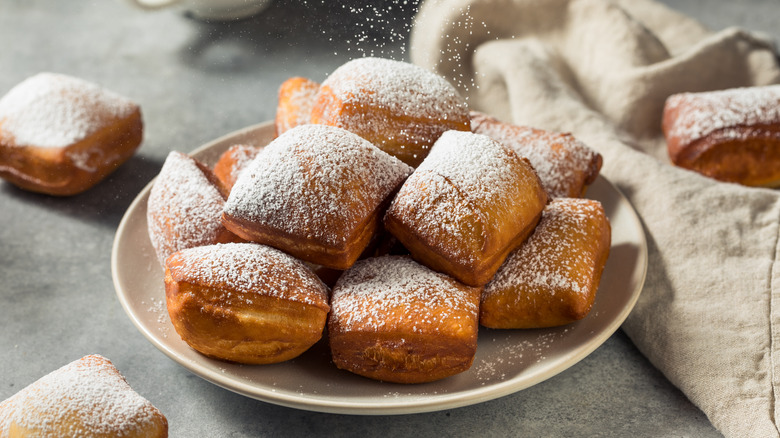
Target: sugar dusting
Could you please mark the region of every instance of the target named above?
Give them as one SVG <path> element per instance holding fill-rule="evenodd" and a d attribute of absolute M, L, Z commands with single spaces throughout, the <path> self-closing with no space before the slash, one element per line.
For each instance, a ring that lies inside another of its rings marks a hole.
<path fill-rule="evenodd" d="M 10 145 L 50 148 L 66 147 L 86 138 L 107 124 L 119 119 L 128 117 L 138 106 L 128 99 L 92 83 L 76 78 L 64 75 L 51 73 L 40 73 L 21 82 L 0 99 L 0 142 Z"/>
<path fill-rule="evenodd" d="M 527 158 L 538 175 L 543 187 L 551 197 L 579 196 L 584 181 L 589 178 L 594 161 L 598 159 L 598 153 L 570 135 L 557 133 L 521 126 L 504 123 L 480 115 L 472 117 L 472 128 L 474 132 L 488 136 L 511 148 L 521 156 Z"/>
<path fill-rule="evenodd" d="M 324 106 L 321 113 L 311 118 L 316 123 L 323 121 L 330 124 L 336 120 L 341 127 L 361 135 L 379 145 L 386 143 L 397 143 L 406 147 L 421 146 L 427 150 L 445 129 L 456 127 L 461 121 L 465 124 L 468 119 L 468 107 L 466 102 L 455 88 L 442 77 L 413 64 L 381 58 L 360 58 L 349 61 L 338 68 L 322 83 L 323 89 L 328 89 L 339 101 L 340 105 Z"/>
<path fill-rule="evenodd" d="M 484 236 L 490 230 L 494 230 L 501 226 L 501 221 L 513 214 L 509 211 L 520 199 L 515 186 L 532 187 L 538 184 L 532 170 L 524 173 L 513 170 L 522 164 L 515 154 L 487 136 L 461 131 L 448 131 L 441 136 L 423 162 L 409 178 L 401 189 L 391 205 L 388 214 L 406 218 L 421 236 L 426 236 L 428 240 L 445 242 L 463 240 L 465 234 Z M 470 246 L 453 245 L 443 249 L 448 255 L 463 260 L 473 261 L 480 254 Z M 479 230 L 462 228 L 472 223 L 479 223 L 484 227 Z M 489 215 L 480 209 L 480 205 L 490 205 L 492 209 Z M 464 219 L 476 215 L 477 220 L 470 221 Z"/>
<path fill-rule="evenodd" d="M 536 337 L 529 336 L 518 342 L 516 331 L 489 331 L 493 336 L 491 340 L 493 349 L 490 355 L 479 355 L 472 366 L 471 372 L 482 386 L 493 383 L 504 381 L 514 377 L 520 372 L 527 368 L 545 361 L 550 348 L 560 339 L 566 336 L 570 328 L 565 328 L 561 330 L 549 331 L 540 331 Z M 506 373 L 511 369 L 511 374 Z"/>
<path fill-rule="evenodd" d="M 447 114 L 458 109 L 467 110 L 467 106 L 458 92 L 442 77 L 413 64 L 382 58 L 369 57 L 351 60 L 339 67 L 322 83 L 348 102 L 359 99 L 367 99 L 376 107 L 386 109 L 394 114 L 403 114 L 409 117 L 423 118 L 429 115 Z M 382 92 L 367 93 L 366 90 L 378 90 Z"/>
<path fill-rule="evenodd" d="M 269 144 L 245 170 L 236 182 L 224 207 L 225 214 L 263 224 L 291 235 L 305 236 L 332 245 L 338 245 L 352 229 L 373 211 L 412 171 L 410 167 L 356 135 L 342 129 L 323 125 L 302 125 L 284 133 Z"/>
<path fill-rule="evenodd" d="M 442 274 L 433 271 L 407 257 L 399 256 L 385 256 L 360 261 L 342 275 L 333 289 L 332 298 L 331 321 L 344 330 L 391 330 L 397 326 L 406 327 L 411 324 L 413 333 L 453 333 L 475 325 L 478 310 L 475 289 L 465 286 Z"/>
<path fill-rule="evenodd" d="M 152 404 L 134 391 L 109 360 L 97 355 L 92 355 L 73 362 L 41 378 L 24 389 L 5 402 L 9 410 L 4 422 L 13 422 L 22 427 L 36 431 L 38 436 L 56 436 L 64 425 L 65 418 L 72 417 L 75 421 L 70 425 L 69 436 L 123 436 L 131 434 L 137 435 L 151 426 L 159 412 Z"/>
<path fill-rule="evenodd" d="M 219 301 L 251 305 L 254 296 L 258 294 L 320 306 L 327 306 L 328 296 L 327 288 L 303 263 L 281 251 L 264 245 L 249 243 L 228 243 L 196 247 L 181 251 L 171 256 L 167 264 L 172 276 L 175 281 L 204 285 L 223 290 Z"/>
<path fill-rule="evenodd" d="M 604 214 L 600 203 L 589 199 L 557 198 L 550 202 L 543 212 L 542 218 L 535 231 L 520 248 L 511 253 L 494 278 L 485 287 L 483 298 L 520 284 L 532 289 L 544 290 L 554 294 L 559 291 L 569 291 L 582 294 L 587 293 L 596 268 L 592 260 L 596 259 L 592 251 L 583 250 L 582 240 L 587 241 L 593 219 Z M 518 295 L 517 300 L 524 296 Z"/>
<path fill-rule="evenodd" d="M 259 153 L 259 149 L 253 146 L 239 144 L 231 147 L 230 150 L 232 160 L 230 172 L 236 180 L 240 174 L 257 155 Z"/>
<path fill-rule="evenodd" d="M 222 227 L 220 219 L 224 200 L 218 190 L 209 180 L 193 158 L 179 152 L 173 151 L 168 156 L 151 190 L 147 207 L 148 231 L 149 237 L 161 263 L 172 253 L 182 249 L 214 243 Z"/>
<path fill-rule="evenodd" d="M 170 327 L 165 324 L 169 321 L 169 316 L 167 309 L 166 301 L 163 297 L 159 299 L 152 297 L 148 303 L 144 299 L 140 302 L 142 305 L 147 306 L 147 312 L 151 314 L 155 315 L 155 319 L 158 325 L 158 330 L 163 338 L 167 338 Z"/>
<path fill-rule="evenodd" d="M 666 111 L 678 111 L 676 120 L 667 133 L 667 138 L 677 137 L 683 145 L 718 131 L 724 135 L 736 138 L 745 134 L 734 128 L 747 126 L 766 125 L 780 123 L 780 85 L 760 87 L 749 87 L 698 93 L 683 93 L 670 96 L 666 103 Z"/>

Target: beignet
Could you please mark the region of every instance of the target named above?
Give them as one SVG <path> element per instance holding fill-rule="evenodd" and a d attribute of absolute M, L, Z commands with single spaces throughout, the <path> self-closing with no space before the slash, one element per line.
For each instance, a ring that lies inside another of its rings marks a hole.
<path fill-rule="evenodd" d="M 434 381 L 465 371 L 471 366 L 477 347 L 479 288 L 468 287 L 443 274 L 435 272 L 404 256 L 384 256 L 361 260 L 343 274 L 333 289 L 331 303 L 332 309 L 328 323 L 328 332 L 333 361 L 337 367 L 372 379 L 401 383 L 418 383 Z"/>
<path fill-rule="evenodd" d="M 327 288 L 317 276 L 301 262 L 286 254 L 273 248 L 252 243 L 229 243 L 191 248 L 172 254 L 166 262 L 165 286 L 168 311 L 175 330 L 188 345 L 206 356 L 247 364 L 264 364 L 280 362 L 296 357 L 308 349 L 322 337 L 329 309 Z"/>
<path fill-rule="evenodd" d="M 368 245 L 378 228 L 389 199 L 411 172 L 411 168 L 353 133 L 331 126 L 309 124 L 293 128 L 275 139 L 266 147 L 238 178 L 224 207 L 223 222 L 228 229 L 244 239 L 273 246 L 305 261 L 335 269 L 345 269 L 352 265 Z"/>
<path fill-rule="evenodd" d="M 319 83 L 303 77 L 292 77 L 283 82 L 279 90 L 277 108 L 275 119 L 275 128 L 276 136 L 280 135 L 290 129 L 297 126 L 310 123 L 311 119 L 311 110 L 314 99 L 320 87 Z"/>
<path fill-rule="evenodd" d="M 670 96 L 665 103 L 662 126 L 667 143 L 669 157 L 673 164 L 683 168 L 689 169 L 718 180 L 751 186 L 780 187 L 780 85 L 760 87 L 752 87 L 697 93 L 683 93 Z"/>
<path fill-rule="evenodd" d="M 168 425 L 166 417 L 147 400 L 134 391 L 114 365 L 107 359 L 98 355 L 89 355 L 64 366 L 42 377 L 0 404 L 0 437 L 83 437 L 106 438 L 122 437 L 135 438 L 163 438 L 168 436 Z"/>
<path fill-rule="evenodd" d="M 584 195 L 588 186 L 594 182 L 600 171 L 602 163 L 601 155 L 567 133 L 558 133 L 502 122 L 494 118 L 478 112 L 471 112 L 471 126 L 473 132 L 488 136 L 511 148 L 522 157 L 527 158 L 535 170 L 545 190 L 551 198 L 564 197 L 580 197 Z"/>
<path fill-rule="evenodd" d="M 221 155 L 213 169 L 214 174 L 228 193 L 232 188 L 239 175 L 257 155 L 261 149 L 253 146 L 239 144 L 232 146 Z"/>
<path fill-rule="evenodd" d="M 140 107 L 129 99 L 81 79 L 54 73 L 40 73 L 21 82 L 0 99 L 0 177 L 23 189 L 51 195 L 66 196 L 77 194 L 89 189 L 111 173 L 132 156 L 142 141 L 143 127 Z"/>
<path fill-rule="evenodd" d="M 147 204 L 147 225 L 150 241 L 162 266 L 169 255 L 182 249 L 211 244 L 233 242 L 241 240 L 222 225 L 221 214 L 225 199 L 223 194 L 225 190 L 208 168 L 197 160 L 180 152 L 172 151 L 168 156 L 151 190 Z"/>
<path fill-rule="evenodd" d="M 385 228 L 405 246 L 416 260 L 435 270 L 446 273 L 468 285 L 482 286 L 491 279 L 509 252 L 521 244 L 531 232 L 541 216 L 547 197 L 536 174 L 528 161 L 489 137 L 469 132 L 448 131 L 436 142 L 429 155 L 403 185 L 389 207 L 384 219 Z"/>
<path fill-rule="evenodd" d="M 322 84 L 311 108 L 311 122 L 344 128 L 368 140 L 384 151 L 415 167 L 424 159 L 430 148 L 442 133 L 448 130 L 470 131 L 468 105 L 453 86 L 441 77 L 418 66 L 399 61 L 376 58 L 360 58 L 348 62 L 336 69 Z"/>
<path fill-rule="evenodd" d="M 610 225 L 600 202 L 588 199 L 556 198 L 548 204 L 536 229 L 524 244 L 510 254 L 493 279 L 485 287 L 480 304 L 480 322 L 484 327 L 510 329 L 550 327 L 567 324 L 583 318 L 589 313 L 594 301 L 603 269 L 609 254 L 611 242 L 611 232 Z"/>

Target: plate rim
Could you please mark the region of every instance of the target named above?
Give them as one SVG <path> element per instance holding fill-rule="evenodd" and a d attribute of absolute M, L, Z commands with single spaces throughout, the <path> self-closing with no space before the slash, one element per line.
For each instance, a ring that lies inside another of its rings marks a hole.
<path fill-rule="evenodd" d="M 579 348 L 562 363 L 517 382 L 519 376 L 473 389 L 453 393 L 433 394 L 417 400 L 404 399 L 400 402 L 384 401 L 380 403 L 367 403 L 363 400 L 350 401 L 296 396 L 238 382 L 225 373 L 217 373 L 199 362 L 193 362 L 175 352 L 147 327 L 133 311 L 127 294 L 123 292 L 123 286 L 120 282 L 120 269 L 119 262 L 121 237 L 129 230 L 131 217 L 142 202 L 146 202 L 156 177 L 144 186 L 125 211 L 118 226 L 112 243 L 111 260 L 112 278 L 116 294 L 123 309 L 134 325 L 149 342 L 175 362 L 194 374 L 218 386 L 247 397 L 282 406 L 317 412 L 356 415 L 393 415 L 432 412 L 476 404 L 495 399 L 523 390 L 549 379 L 573 366 L 592 353 L 619 329 L 635 306 L 646 281 L 648 266 L 648 246 L 643 224 L 632 204 L 618 188 L 600 174 L 594 184 L 605 184 L 618 195 L 620 200 L 626 203 L 631 213 L 628 217 L 633 227 L 640 231 L 637 260 L 640 270 L 637 274 L 637 282 L 629 300 L 613 320 L 583 347 Z M 237 139 L 270 129 L 274 121 L 266 121 L 233 131 L 204 144 L 188 153 L 193 156 L 201 155 L 217 147 L 230 142 L 238 144 Z M 204 356 L 203 360 L 214 361 Z"/>

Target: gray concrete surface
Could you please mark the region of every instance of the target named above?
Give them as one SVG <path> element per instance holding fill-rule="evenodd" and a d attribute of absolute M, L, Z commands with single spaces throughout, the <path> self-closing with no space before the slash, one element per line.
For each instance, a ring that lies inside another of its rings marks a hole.
<path fill-rule="evenodd" d="M 227 24 L 199 23 L 174 10 L 146 13 L 123 1 L 0 0 L 0 95 L 25 78 L 41 71 L 55 71 L 88 79 L 140 102 L 146 124 L 145 140 L 137 155 L 101 184 L 86 193 L 70 198 L 55 198 L 28 193 L 0 182 L 0 401 L 8 397 L 45 374 L 84 355 L 97 352 L 111 359 L 136 391 L 145 396 L 168 417 L 171 437 L 404 436 L 719 436 L 704 414 L 649 364 L 620 330 L 588 357 L 557 376 L 518 393 L 473 406 L 432 413 L 395 416 L 358 416 L 323 414 L 281 407 L 237 395 L 199 378 L 163 355 L 136 330 L 117 301 L 111 277 L 110 254 L 116 227 L 133 198 L 158 171 L 169 150 L 189 151 L 223 134 L 274 117 L 278 85 L 294 74 L 320 80 L 348 59 L 369 54 L 403 59 L 414 2 L 388 1 L 376 5 L 379 11 L 350 9 L 341 2 L 278 0 L 260 16 Z M 667 0 L 676 8 L 698 18 L 715 29 L 736 25 L 780 36 L 780 3 L 776 0 L 729 1 Z"/>

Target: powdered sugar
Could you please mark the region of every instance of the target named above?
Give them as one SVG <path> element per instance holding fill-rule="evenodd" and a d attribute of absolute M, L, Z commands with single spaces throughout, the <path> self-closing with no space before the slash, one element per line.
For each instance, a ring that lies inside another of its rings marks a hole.
<path fill-rule="evenodd" d="M 459 242 L 463 244 L 439 248 L 446 255 L 465 261 L 473 261 L 485 256 L 482 252 L 485 239 L 490 233 L 499 229 L 509 220 L 530 222 L 530 218 L 516 218 L 519 204 L 537 202 L 540 211 L 544 202 L 535 197 L 539 183 L 536 176 L 527 163 L 523 163 L 512 151 L 486 136 L 462 131 L 447 131 L 437 141 L 428 156 L 404 184 L 387 213 L 414 228 L 416 234 L 427 241 L 436 242 Z"/>
<path fill-rule="evenodd" d="M 402 216 L 405 222 L 414 225 L 414 231 L 422 236 L 429 236 L 430 240 L 448 242 L 465 241 L 467 236 L 472 237 L 477 236 L 480 243 L 484 240 L 485 230 L 476 226 L 480 221 L 473 218 L 482 216 L 472 203 L 468 202 L 454 185 L 444 177 L 436 173 L 416 170 L 393 201 L 389 211 L 396 216 Z M 445 257 L 472 262 L 476 261 L 479 255 L 470 245 L 443 245 L 439 250 Z M 429 199 L 423 200 L 423 196 Z"/>
<path fill-rule="evenodd" d="M 252 304 L 252 297 L 258 294 L 327 307 L 328 293 L 326 286 L 303 263 L 279 250 L 263 245 L 251 243 L 228 243 L 191 248 L 175 254 L 169 260 L 168 267 L 174 280 L 209 286 L 223 291 L 223 296 L 218 298 L 221 302 Z"/>
<path fill-rule="evenodd" d="M 268 145 L 244 171 L 233 188 L 224 209 L 226 214 L 262 224 L 290 235 L 302 236 L 331 245 L 341 244 L 411 172 L 411 168 L 356 135 L 342 129 L 323 125 L 302 125 L 284 133 Z"/>
<path fill-rule="evenodd" d="M 550 132 L 527 127 L 504 123 L 484 117 L 472 118 L 472 128 L 474 132 L 486 135 L 513 149 L 517 154 L 528 159 L 538 176 L 544 188 L 550 197 L 572 197 L 580 196 L 584 183 L 595 178 L 591 171 L 598 172 L 598 167 L 593 165 L 599 154 L 570 135 Z"/>
<path fill-rule="evenodd" d="M 737 139 L 739 131 L 729 128 L 775 124 L 780 123 L 780 84 L 772 86 L 736 88 L 732 89 L 697 93 L 682 93 L 671 96 L 667 99 L 665 111 L 677 111 L 677 117 L 666 133 L 667 138 L 677 138 L 680 143 L 686 144 L 720 130 L 720 135 L 730 135 Z"/>
<path fill-rule="evenodd" d="M 132 433 L 136 435 L 155 427 L 152 423 L 159 420 L 159 411 L 131 388 L 109 360 L 93 354 L 73 362 L 41 378 L 15 395 L 7 401 L 10 412 L 5 420 L 35 432 L 37 436 L 59 436 L 68 427 L 68 436 L 124 436 Z"/>
<path fill-rule="evenodd" d="M 113 121 L 128 117 L 138 106 L 128 99 L 92 83 L 80 79 L 54 73 L 41 73 L 25 80 L 9 91 L 0 101 L 0 142 L 8 145 L 46 147 L 65 147 L 82 140 Z"/>
<path fill-rule="evenodd" d="M 323 82 L 323 86 L 328 86 L 348 103 L 350 100 L 367 99 L 373 106 L 386 109 L 395 114 L 401 114 L 414 118 L 422 118 L 432 114 L 447 114 L 458 108 L 465 110 L 467 105 L 457 91 L 442 77 L 413 64 L 381 58 L 366 57 L 352 60 L 339 67 Z"/>
<path fill-rule="evenodd" d="M 427 150 L 443 131 L 463 126 L 468 129 L 468 108 L 466 102 L 452 85 L 441 77 L 416 65 L 398 61 L 369 57 L 349 61 L 334 71 L 322 84 L 322 90 L 328 90 L 339 101 L 339 105 L 319 105 L 319 99 L 315 105 L 316 109 L 313 113 L 312 122 L 332 124 L 356 133 L 383 148 L 390 147 L 408 162 L 419 163 Z"/>
<path fill-rule="evenodd" d="M 151 190 L 147 206 L 148 235 L 161 263 L 173 252 L 187 248 L 214 243 L 223 227 L 220 221 L 224 200 L 217 188 L 209 180 L 193 158 L 175 151 L 169 154 Z"/>
<path fill-rule="evenodd" d="M 478 289 L 465 286 L 442 274 L 433 271 L 407 257 L 399 256 L 384 256 L 360 261 L 342 275 L 333 289 L 331 319 L 343 330 L 391 330 L 410 326 L 414 333 L 451 333 L 475 327 L 478 309 Z"/>
<path fill-rule="evenodd" d="M 450 130 L 444 133 L 437 141 L 428 156 L 418 168 L 419 171 L 430 171 L 445 177 L 467 197 L 473 201 L 483 200 L 490 204 L 502 204 L 499 199 L 513 197 L 512 189 L 515 185 L 517 172 L 507 170 L 520 163 L 512 153 L 487 136 L 461 131 Z M 534 185 L 534 176 L 530 171 L 525 177 L 524 185 Z"/>
<path fill-rule="evenodd" d="M 260 149 L 256 147 L 242 144 L 237 144 L 229 148 L 220 158 L 214 169 L 215 174 L 221 179 L 223 183 L 229 188 L 234 184 L 240 174 L 258 154 Z"/>
<path fill-rule="evenodd" d="M 276 124 L 277 134 L 281 134 L 294 127 L 309 123 L 311 119 L 311 108 L 315 97 L 319 89 L 320 84 L 305 78 L 296 77 L 291 78 L 284 82 L 280 88 L 279 99 L 279 103 L 277 109 Z"/>
<path fill-rule="evenodd" d="M 594 245 L 582 244 L 593 239 L 593 221 L 604 214 L 600 202 L 587 199 L 557 198 L 550 202 L 544 211 L 540 222 L 533 233 L 521 247 L 511 253 L 494 278 L 485 288 L 483 299 L 494 293 L 521 285 L 525 288 L 547 291 L 551 294 L 562 293 L 571 293 L 584 294 L 591 290 L 593 278 L 597 275 L 595 263 L 597 256 Z M 524 295 L 517 295 L 518 300 L 524 299 Z"/>

